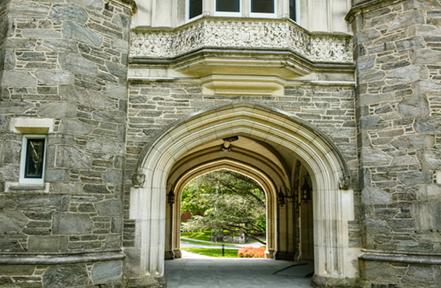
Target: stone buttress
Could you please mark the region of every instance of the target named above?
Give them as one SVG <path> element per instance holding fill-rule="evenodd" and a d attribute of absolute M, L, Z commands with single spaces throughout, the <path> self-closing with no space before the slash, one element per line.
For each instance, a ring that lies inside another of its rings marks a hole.
<path fill-rule="evenodd" d="M 358 147 L 361 156 L 360 169 L 364 218 L 364 250 L 361 256 L 361 279 L 367 287 L 439 287 L 441 280 L 441 177 L 440 173 L 441 163 L 440 141 L 441 107 L 441 52 L 439 47 L 441 31 L 441 3 L 437 1 L 357 1 L 348 17 L 353 26 L 355 37 L 355 57 L 357 65 L 357 116 L 359 131 Z"/>

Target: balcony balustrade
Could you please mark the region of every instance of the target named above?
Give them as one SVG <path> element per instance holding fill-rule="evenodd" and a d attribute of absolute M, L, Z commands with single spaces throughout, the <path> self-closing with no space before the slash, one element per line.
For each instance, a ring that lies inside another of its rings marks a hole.
<path fill-rule="evenodd" d="M 204 17 L 174 29 L 166 28 L 161 29 L 155 28 L 138 28 L 133 31 L 130 52 L 132 58 L 172 59 L 200 49 L 224 49 L 273 50 L 290 51 L 307 60 L 313 62 L 338 63 L 353 63 L 352 46 L 352 36 L 344 34 L 318 33 L 311 33 L 288 19 L 227 18 L 213 17 Z"/>
<path fill-rule="evenodd" d="M 346 73 L 353 74 L 352 36 L 346 34 L 324 33 L 311 33 L 288 19 L 203 17 L 176 28 L 138 28 L 133 30 L 130 53 L 131 65 L 128 78 L 136 80 L 145 79 L 172 79 L 189 76 L 201 80 L 202 88 L 205 94 L 238 95 L 283 95 L 286 82 L 315 72 L 332 73 Z"/>

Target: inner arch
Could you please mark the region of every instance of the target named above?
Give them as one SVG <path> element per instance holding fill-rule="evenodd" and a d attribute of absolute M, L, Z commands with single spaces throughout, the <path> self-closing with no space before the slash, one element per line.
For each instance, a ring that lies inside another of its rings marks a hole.
<path fill-rule="evenodd" d="M 266 196 L 266 237 L 267 241 L 266 250 L 266 257 L 272 258 L 277 249 L 276 228 L 276 224 L 277 185 L 261 169 L 249 165 L 245 163 L 238 162 L 230 159 L 223 159 L 202 164 L 188 171 L 179 178 L 174 187 L 175 196 L 176 202 L 172 210 L 168 206 L 166 221 L 166 227 L 168 228 L 166 232 L 166 247 L 169 251 L 166 250 L 166 255 L 174 255 L 170 258 L 180 258 L 180 211 L 180 201 L 183 188 L 192 180 L 202 175 L 221 170 L 229 170 L 243 175 L 253 180 L 260 185 Z"/>

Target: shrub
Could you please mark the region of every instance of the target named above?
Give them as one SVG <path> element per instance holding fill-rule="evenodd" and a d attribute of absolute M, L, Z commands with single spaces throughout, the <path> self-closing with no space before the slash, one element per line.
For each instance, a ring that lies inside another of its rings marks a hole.
<path fill-rule="evenodd" d="M 265 256 L 265 247 L 244 247 L 238 250 L 238 257 L 243 258 L 264 258 Z"/>

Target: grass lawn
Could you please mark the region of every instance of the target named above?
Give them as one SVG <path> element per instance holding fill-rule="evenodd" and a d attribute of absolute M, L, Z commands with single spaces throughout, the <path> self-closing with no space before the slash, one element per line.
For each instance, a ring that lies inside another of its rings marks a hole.
<path fill-rule="evenodd" d="M 191 238 L 199 240 L 210 241 L 211 241 L 211 232 L 184 232 L 180 234 L 182 235 L 180 236 L 187 238 Z"/>
<path fill-rule="evenodd" d="M 214 257 L 218 257 L 222 258 L 221 253 L 221 249 L 217 248 L 210 249 L 208 248 L 183 248 L 182 250 L 192 253 L 193 253 L 206 256 Z M 237 257 L 238 250 L 232 249 L 225 249 L 225 254 L 224 258 L 237 258 L 238 256 Z"/>
<path fill-rule="evenodd" d="M 205 241 L 206 242 L 196 241 L 190 238 L 181 237 L 181 242 L 185 242 L 186 243 L 199 245 L 210 246 L 221 246 L 222 244 L 223 243 L 217 242 Z M 229 243 L 224 243 L 225 246 L 228 246 L 233 247 L 237 245 L 230 243 Z M 203 241 L 205 240 L 201 240 Z"/>

